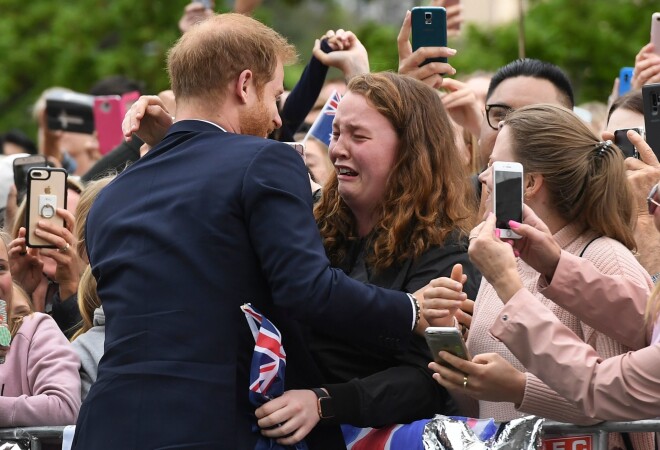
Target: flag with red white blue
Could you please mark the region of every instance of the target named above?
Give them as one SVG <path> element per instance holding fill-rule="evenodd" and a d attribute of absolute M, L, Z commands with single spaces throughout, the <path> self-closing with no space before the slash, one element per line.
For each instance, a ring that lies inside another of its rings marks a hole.
<path fill-rule="evenodd" d="M 283 347 L 281 334 L 278 328 L 249 303 L 241 306 L 255 341 L 255 345 L 250 368 L 249 393 L 249 400 L 256 409 L 270 400 L 283 394 L 286 363 L 286 354 Z M 259 432 L 259 427 L 255 424 L 252 430 L 259 434 L 259 439 L 255 450 L 281 450 L 285 449 L 308 450 L 304 440 L 293 446 L 279 445 L 276 441 L 263 436 Z"/>
<path fill-rule="evenodd" d="M 337 90 L 334 90 L 326 102 L 323 108 L 313 123 L 303 141 L 305 141 L 311 136 L 323 143 L 328 147 L 330 143 L 332 132 L 332 125 L 341 97 Z"/>

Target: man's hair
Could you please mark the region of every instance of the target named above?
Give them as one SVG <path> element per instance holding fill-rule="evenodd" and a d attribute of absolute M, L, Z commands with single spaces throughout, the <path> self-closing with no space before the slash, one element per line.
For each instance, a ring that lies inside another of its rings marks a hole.
<path fill-rule="evenodd" d="M 383 199 L 372 206 L 380 217 L 370 236 L 371 252 L 366 258 L 371 267 L 378 270 L 418 257 L 432 246 L 442 246 L 451 233 L 467 235 L 473 225 L 476 208 L 467 170 L 457 150 L 453 126 L 436 91 L 413 78 L 386 72 L 360 75 L 352 78 L 347 87 L 348 92 L 363 96 L 371 106 L 389 121 L 398 136 L 398 146 L 393 168 L 387 181 Z M 356 239 L 356 217 L 339 194 L 337 177 L 334 171 L 323 189 L 322 198 L 314 211 L 327 254 L 333 264 L 339 264 L 345 257 L 351 241 Z"/>
<path fill-rule="evenodd" d="M 288 65 L 296 60 L 295 48 L 282 36 L 272 29 L 254 19 L 240 14 L 229 13 L 214 16 L 196 25 L 184 34 L 170 50 L 168 56 L 168 69 L 172 89 L 177 99 L 192 98 L 211 98 L 217 101 L 224 100 L 227 85 L 247 69 L 251 69 L 258 92 L 273 78 L 278 61 Z"/>
<path fill-rule="evenodd" d="M 522 163 L 525 173 L 541 174 L 550 197 L 549 201 L 563 220 L 570 222 L 578 222 L 597 233 L 617 240 L 633 251 L 635 247 L 633 228 L 635 217 L 635 201 L 627 180 L 623 154 L 610 142 L 602 142 L 580 118 L 570 110 L 557 105 L 539 104 L 524 107 L 511 112 L 504 121 L 504 127 L 510 131 L 511 145 L 515 161 Z"/>
<path fill-rule="evenodd" d="M 491 79 L 490 85 L 486 97 L 488 99 L 500 83 L 507 79 L 517 77 L 528 77 L 546 80 L 553 84 L 559 92 L 560 96 L 560 103 L 571 110 L 574 106 L 574 96 L 571 83 L 567 75 L 556 65 L 541 60 L 527 59 L 518 59 L 500 68 Z"/>

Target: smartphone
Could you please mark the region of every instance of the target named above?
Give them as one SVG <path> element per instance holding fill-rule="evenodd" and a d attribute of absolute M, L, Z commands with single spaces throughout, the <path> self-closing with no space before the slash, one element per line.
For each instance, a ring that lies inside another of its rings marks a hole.
<path fill-rule="evenodd" d="M 192 0 L 192 3 L 200 3 L 204 5 L 205 9 L 213 9 L 212 0 Z"/>
<path fill-rule="evenodd" d="M 0 300 L 0 346 L 5 347 L 9 347 L 11 340 L 11 334 L 9 330 L 7 310 L 7 305 L 5 300 Z M 5 356 L 0 356 L 0 364 L 3 364 L 5 361 Z"/>
<path fill-rule="evenodd" d="M 287 144 L 291 146 L 303 159 L 304 161 L 305 144 L 301 142 L 284 142 Z"/>
<path fill-rule="evenodd" d="M 46 96 L 46 113 L 47 127 L 52 130 L 59 130 L 89 134 L 94 134 L 94 116 L 93 112 L 94 100 L 94 96 L 73 92 L 56 91 Z"/>
<path fill-rule="evenodd" d="M 119 95 L 95 96 L 93 111 L 95 128 L 99 144 L 100 153 L 104 155 L 111 151 L 122 142 L 124 137 L 121 126 L 125 115 L 129 108 L 139 97 L 139 92 L 133 91 L 120 96 Z"/>
<path fill-rule="evenodd" d="M 632 86 L 631 82 L 632 80 L 634 67 L 621 67 L 619 74 L 619 86 L 618 95 L 622 96 L 631 90 Z"/>
<path fill-rule="evenodd" d="M 453 368 L 437 355 L 441 351 L 445 351 L 466 360 L 470 360 L 469 354 L 463 338 L 460 331 L 453 327 L 428 327 L 425 331 L 425 338 L 428 346 L 433 356 L 434 361 L 442 365 Z"/>
<path fill-rule="evenodd" d="M 660 83 L 648 84 L 642 87 L 642 91 L 644 114 L 646 141 L 658 158 L 660 159 Z"/>
<path fill-rule="evenodd" d="M 500 238 L 517 239 L 522 237 L 511 230 L 509 226 L 509 221 L 512 220 L 522 223 L 523 198 L 523 168 L 520 163 L 512 162 L 502 162 L 498 161 L 493 163 L 493 210 L 496 217 L 496 226 L 500 231 Z"/>
<path fill-rule="evenodd" d="M 634 145 L 630 141 L 627 136 L 627 130 L 634 130 L 644 138 L 645 138 L 645 129 L 640 127 L 635 128 L 631 128 L 619 129 L 615 130 L 614 135 L 614 142 L 618 148 L 623 152 L 624 158 L 633 157 L 639 159 L 639 154 Z"/>
<path fill-rule="evenodd" d="M 27 191 L 27 174 L 30 169 L 36 167 L 47 167 L 47 162 L 45 156 L 41 155 L 31 155 L 24 157 L 18 157 L 13 160 L 13 171 L 14 181 L 17 191 L 17 204 L 20 204 L 24 197 Z"/>
<path fill-rule="evenodd" d="M 411 11 L 412 35 L 412 48 L 414 52 L 421 47 L 447 47 L 447 34 L 446 11 L 444 7 L 413 7 Z M 433 62 L 447 62 L 447 57 L 428 58 L 421 64 L 424 65 Z"/>
<path fill-rule="evenodd" d="M 56 214 L 57 208 L 66 208 L 67 200 L 67 189 L 66 184 L 67 174 L 66 170 L 59 168 L 33 168 L 29 170 L 27 180 L 27 203 L 25 223 L 26 229 L 26 243 L 27 247 L 48 248 L 57 248 L 45 240 L 36 236 L 34 232 L 38 221 L 45 220 L 64 227 L 64 219 Z"/>
<path fill-rule="evenodd" d="M 660 55 L 660 12 L 656 12 L 652 14 L 651 27 L 650 38 L 650 42 L 654 44 L 654 53 Z"/>

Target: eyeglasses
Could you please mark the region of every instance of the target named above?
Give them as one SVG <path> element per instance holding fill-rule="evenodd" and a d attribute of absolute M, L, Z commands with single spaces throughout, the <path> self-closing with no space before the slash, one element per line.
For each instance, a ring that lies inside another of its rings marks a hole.
<path fill-rule="evenodd" d="M 647 201 L 648 213 L 652 216 L 656 210 L 659 205 L 660 207 L 660 201 L 658 201 L 656 197 L 659 191 L 659 185 L 656 183 L 649 193 L 647 197 Z"/>
<path fill-rule="evenodd" d="M 497 131 L 500 122 L 505 119 L 507 115 L 515 109 L 508 106 L 509 105 L 499 104 L 490 104 L 485 107 L 487 122 L 489 126 L 493 129 Z"/>

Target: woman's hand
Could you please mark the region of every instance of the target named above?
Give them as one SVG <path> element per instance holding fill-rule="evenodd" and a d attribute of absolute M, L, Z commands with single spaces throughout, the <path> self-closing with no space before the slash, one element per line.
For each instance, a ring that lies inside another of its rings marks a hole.
<path fill-rule="evenodd" d="M 467 298 L 467 295 L 462 291 L 463 285 L 467 278 L 463 273 L 461 264 L 457 264 L 452 268 L 451 278 L 442 277 L 431 280 L 427 286 L 423 289 L 423 300 L 420 305 L 422 315 L 427 322 L 429 326 L 454 326 L 455 321 L 454 318 L 457 312 Z"/>
<path fill-rule="evenodd" d="M 519 256 L 529 265 L 545 277 L 549 284 L 552 279 L 561 255 L 561 248 L 546 225 L 533 211 L 529 206 L 523 205 L 523 224 L 512 221 L 510 223 L 511 228 L 517 233 L 522 236 L 522 239 L 514 240 L 513 246 Z"/>
<path fill-rule="evenodd" d="M 75 225 L 75 218 L 67 209 L 57 208 L 57 215 L 63 218 L 66 224 L 65 228 L 48 221 L 41 220 L 37 222 L 36 235 L 56 247 L 56 249 L 50 249 L 46 248 L 40 250 L 40 255 L 52 258 L 57 264 L 55 275 L 55 281 L 59 284 L 60 298 L 65 299 L 76 293 L 84 265 L 76 252 L 76 248 L 77 242 L 73 234 L 73 229 Z"/>
<path fill-rule="evenodd" d="M 436 381 L 447 389 L 458 390 L 476 399 L 495 402 L 510 402 L 520 405 L 524 396 L 526 381 L 525 374 L 516 369 L 499 355 L 494 353 L 481 354 L 474 357 L 470 362 L 443 351 L 439 356 L 453 368 L 445 367 L 435 362 L 429 363 L 429 368 L 434 372 L 433 377 Z"/>
<path fill-rule="evenodd" d="M 130 141 L 133 133 L 135 134 L 147 144 L 152 147 L 156 146 L 166 135 L 169 128 L 173 123 L 174 119 L 170 113 L 166 108 L 165 104 L 161 98 L 155 95 L 141 96 L 131 107 L 127 112 L 122 123 L 122 131 L 127 142 Z"/>
<path fill-rule="evenodd" d="M 257 424 L 262 429 L 261 434 L 270 438 L 277 439 L 278 444 L 287 445 L 292 445 L 302 441 L 320 420 L 316 394 L 311 390 L 292 390 L 266 403 L 256 410 L 255 414 L 258 420 Z"/>
<path fill-rule="evenodd" d="M 17 238 L 11 241 L 8 247 L 8 253 L 10 268 L 12 279 L 22 287 L 30 297 L 43 279 L 43 263 L 40 258 L 38 248 L 26 248 L 26 229 L 22 226 L 19 230 Z"/>
<path fill-rule="evenodd" d="M 473 229 L 470 234 L 470 245 L 468 251 L 469 258 L 486 279 L 492 284 L 501 300 L 505 303 L 523 286 L 518 273 L 515 255 L 510 242 L 504 242 L 499 239 L 499 231 L 495 227 L 496 220 L 494 213 L 489 213 L 486 220 Z"/>
<path fill-rule="evenodd" d="M 453 75 L 457 72 L 449 63 L 433 62 L 423 65 L 421 64 L 428 58 L 455 56 L 456 50 L 446 47 L 421 47 L 414 52 L 410 43 L 411 25 L 411 14 L 409 10 L 405 17 L 397 39 L 399 56 L 399 74 L 407 75 L 417 79 L 434 88 L 439 88 L 443 82 L 443 75 Z"/>
<path fill-rule="evenodd" d="M 335 32 L 330 29 L 320 40 L 316 39 L 313 51 L 314 57 L 320 61 L 324 65 L 337 68 L 341 70 L 347 80 L 356 75 L 369 72 L 369 62 L 367 50 L 357 37 L 353 32 L 339 29 Z M 331 53 L 325 53 L 321 48 L 321 39 L 327 39 L 328 43 L 333 50 Z"/>

